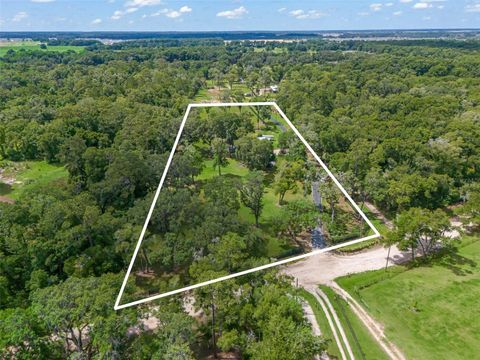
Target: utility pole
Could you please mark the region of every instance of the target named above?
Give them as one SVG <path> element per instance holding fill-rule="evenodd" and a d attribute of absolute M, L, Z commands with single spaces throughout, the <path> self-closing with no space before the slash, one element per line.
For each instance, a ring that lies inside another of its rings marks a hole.
<path fill-rule="evenodd" d="M 388 249 L 387 258 L 386 258 L 385 273 L 387 270 L 388 264 L 390 255 L 391 245 L 390 245 Z"/>
<path fill-rule="evenodd" d="M 217 359 L 216 343 L 215 328 L 215 307 L 213 301 L 211 305 L 212 315 L 212 333 L 213 347 L 213 351 L 214 359 Z"/>

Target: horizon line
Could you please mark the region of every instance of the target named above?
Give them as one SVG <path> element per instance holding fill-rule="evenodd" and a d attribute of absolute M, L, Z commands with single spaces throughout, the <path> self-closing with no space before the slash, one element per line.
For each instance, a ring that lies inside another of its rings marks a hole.
<path fill-rule="evenodd" d="M 480 28 L 470 27 L 448 27 L 444 28 L 382 28 L 360 29 L 329 29 L 307 30 L 295 29 L 297 30 L 0 30 L 0 34 L 7 33 L 50 33 L 54 32 L 59 33 L 135 33 L 162 33 L 166 34 L 177 33 L 238 33 L 236 34 L 248 33 L 309 33 L 308 34 L 320 32 L 363 32 L 394 31 L 480 31 Z"/>

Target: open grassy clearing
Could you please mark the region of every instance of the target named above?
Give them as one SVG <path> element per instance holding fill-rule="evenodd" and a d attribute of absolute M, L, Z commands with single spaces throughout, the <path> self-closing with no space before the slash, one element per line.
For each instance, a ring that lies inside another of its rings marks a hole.
<path fill-rule="evenodd" d="M 480 351 L 480 320 L 480 308 L 477 303 L 480 296 L 480 237 L 463 237 L 457 252 L 448 254 L 427 264 L 412 268 L 396 266 L 387 271 L 381 270 L 362 273 L 341 278 L 336 281 L 365 306 L 372 316 L 384 324 L 386 335 L 406 354 L 407 358 L 418 359 L 476 359 Z"/>
<path fill-rule="evenodd" d="M 238 96 L 238 94 L 245 95 L 243 94 L 251 93 L 251 90 L 243 83 L 237 82 L 232 84 L 231 90 L 226 83 L 222 82 L 220 86 L 213 80 L 210 79 L 205 81 L 205 87 L 200 89 L 194 98 L 195 102 L 219 101 L 221 95 L 223 91 L 230 91 L 232 95 L 234 94 Z M 239 99 L 231 99 L 227 101 L 239 102 Z M 240 101 L 249 101 L 244 98 Z"/>
<path fill-rule="evenodd" d="M 14 200 L 18 200 L 24 194 L 28 192 L 40 192 L 43 187 L 58 181 L 62 181 L 66 179 L 68 175 L 67 170 L 62 166 L 53 165 L 43 161 L 28 161 L 24 162 L 11 164 L 4 173 L 15 178 L 15 182 L 6 196 Z"/>
<path fill-rule="evenodd" d="M 267 187 L 263 200 L 264 198 L 264 206 L 262 214 L 260 218 L 261 226 L 260 226 L 267 234 L 265 234 L 267 241 L 267 252 L 269 257 L 278 257 L 292 248 L 291 245 L 281 243 L 281 242 L 276 236 L 266 236 L 272 231 L 270 230 L 268 220 L 279 213 L 282 209 L 278 203 L 278 195 L 275 194 L 273 188 Z M 222 176 L 233 176 L 238 177 L 239 180 L 248 174 L 250 170 L 235 159 L 228 159 L 229 165 L 223 168 L 222 169 Z M 218 170 L 213 168 L 213 160 L 205 160 L 205 166 L 202 172 L 197 178 L 199 180 L 206 180 L 218 176 Z M 241 219 L 254 225 L 255 220 L 253 215 L 249 209 L 240 203 L 239 216 Z M 288 192 L 285 196 L 284 202 L 286 202 L 302 198 L 304 197 L 300 192 L 294 193 Z"/>
<path fill-rule="evenodd" d="M 232 175 L 240 177 L 246 176 L 249 172 L 248 168 L 234 159 L 228 158 L 228 166 L 221 168 L 221 175 Z M 199 180 L 205 180 L 210 179 L 218 175 L 218 169 L 213 167 L 213 160 L 207 160 L 203 162 L 205 166 L 202 172 L 197 178 Z"/>
<path fill-rule="evenodd" d="M 329 287 L 320 285 L 320 287 L 328 297 L 340 320 L 351 347 L 356 359 L 367 359 L 369 360 L 388 359 L 388 357 L 381 348 L 379 344 L 375 340 L 361 321 L 350 308 L 350 305 L 343 299 L 339 296 Z"/>

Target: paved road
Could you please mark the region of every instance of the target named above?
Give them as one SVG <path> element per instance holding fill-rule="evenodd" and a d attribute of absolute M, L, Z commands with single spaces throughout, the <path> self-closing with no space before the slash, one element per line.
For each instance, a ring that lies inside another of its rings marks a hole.
<path fill-rule="evenodd" d="M 323 232 L 323 230 L 319 220 L 319 222 L 315 228 L 311 231 L 311 238 L 312 248 L 315 249 L 321 249 L 327 247 L 326 241 Z"/>
<path fill-rule="evenodd" d="M 311 186 L 312 194 L 312 198 L 314 203 L 320 211 L 321 209 L 322 211 L 321 196 L 319 188 L 319 181 L 314 181 Z"/>
<path fill-rule="evenodd" d="M 272 116 L 274 115 L 270 115 L 270 120 L 278 126 L 282 132 L 286 132 L 287 130 L 285 126 L 279 121 Z"/>
<path fill-rule="evenodd" d="M 327 247 L 327 246 L 323 231 L 320 217 L 317 220 L 317 225 L 311 232 L 311 241 L 313 249 L 321 249 Z M 319 183 L 319 181 L 312 182 L 311 188 L 312 192 L 312 199 L 319 211 L 322 211 L 321 196 L 319 188 Z"/>

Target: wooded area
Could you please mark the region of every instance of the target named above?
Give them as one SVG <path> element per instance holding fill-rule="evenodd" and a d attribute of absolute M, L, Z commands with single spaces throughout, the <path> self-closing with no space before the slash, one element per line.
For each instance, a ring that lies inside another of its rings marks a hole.
<path fill-rule="evenodd" d="M 193 359 L 223 351 L 235 353 L 246 359 L 307 359 L 326 346 L 323 338 L 313 335 L 303 313 L 296 288 L 276 270 L 264 271 L 194 290 L 194 309 L 203 313 L 200 319 L 186 314 L 183 296 L 173 296 L 149 305 L 116 311 L 112 308 L 187 104 L 201 100 L 207 89 L 213 89 L 221 101 L 275 100 L 359 204 L 369 200 L 394 219 L 398 215 L 396 233 L 388 238 L 413 251 L 422 246 L 426 254 L 435 248 L 407 235 L 414 234 L 427 239 L 438 239 L 448 223 L 444 210 L 453 205 L 469 224 L 480 219 L 480 59 L 477 46 L 459 47 L 457 42 L 329 42 L 311 40 L 304 42 L 259 44 L 210 40 L 128 41 L 110 46 L 88 45 L 83 52 L 8 51 L 0 60 L 0 178 L 13 177 L 20 164 L 44 162 L 67 170 L 30 187 L 28 181 L 19 195 L 0 203 L 0 355 L 6 358 L 44 358 Z M 211 111 L 199 116 L 206 120 L 204 128 L 190 128 L 189 139 L 177 157 L 167 182 L 175 189 L 166 212 L 154 214 L 147 243 L 151 251 L 142 254 L 138 271 L 150 273 L 153 263 L 176 275 L 129 283 L 124 302 L 144 291 L 157 293 L 177 287 L 187 278 L 200 281 L 265 262 L 262 258 L 290 255 L 261 242 L 255 227 L 276 239 L 296 239 L 300 231 L 313 226 L 308 203 L 289 197 L 296 186 L 302 196 L 302 179 L 287 180 L 305 166 L 305 155 L 288 135 L 278 134 L 275 144 L 252 136 L 269 118 L 257 113 Z M 326 221 L 345 216 L 335 194 L 324 192 Z M 268 222 L 264 215 L 269 203 L 257 199 L 270 185 L 272 198 L 279 202 L 277 221 Z M 276 147 L 289 147 L 287 165 L 277 161 L 276 175 L 269 171 Z M 144 331 L 141 320 L 153 315 L 160 320 L 155 330 Z M 193 229 L 199 235 L 195 244 L 184 241 L 180 250 L 174 246 Z M 345 228 L 330 229 L 331 236 L 345 234 Z M 265 93 L 264 89 L 276 84 L 279 93 Z M 175 203 L 190 204 L 179 215 Z M 243 213 L 249 232 L 236 220 Z M 230 175 L 245 168 L 243 175 Z"/>

